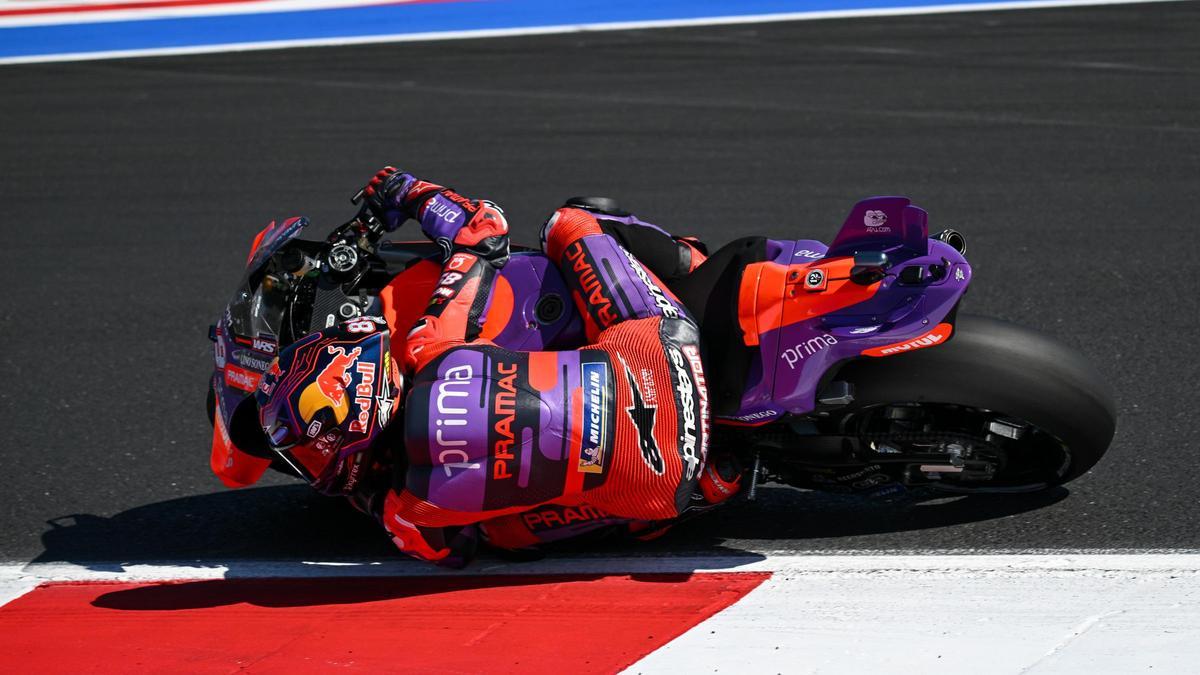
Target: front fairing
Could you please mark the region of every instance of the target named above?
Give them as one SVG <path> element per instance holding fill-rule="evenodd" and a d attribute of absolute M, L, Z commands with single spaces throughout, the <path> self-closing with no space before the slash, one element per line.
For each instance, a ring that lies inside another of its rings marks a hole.
<path fill-rule="evenodd" d="M 231 487 L 255 482 L 270 462 L 241 453 L 229 435 L 230 422 L 237 407 L 255 391 L 263 374 L 270 366 L 279 348 L 278 337 L 285 308 L 284 297 L 268 282 L 264 284 L 267 261 L 300 233 L 309 224 L 305 218 L 292 218 L 278 223 L 273 222 L 261 231 L 255 239 L 243 275 L 233 296 L 210 333 L 213 344 L 214 370 L 211 381 L 215 404 L 212 468 Z"/>
<path fill-rule="evenodd" d="M 227 306 L 224 318 L 229 332 L 237 336 L 275 340 L 280 333 L 286 298 L 265 277 L 267 261 L 293 239 L 297 237 L 308 224 L 308 220 L 303 218 L 292 218 L 277 224 L 273 222 L 260 232 L 256 240 L 237 290 Z"/>

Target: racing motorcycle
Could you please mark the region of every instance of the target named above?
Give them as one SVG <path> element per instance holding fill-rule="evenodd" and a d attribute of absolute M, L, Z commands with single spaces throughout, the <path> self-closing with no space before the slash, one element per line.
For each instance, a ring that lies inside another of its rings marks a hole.
<path fill-rule="evenodd" d="M 830 244 L 807 240 L 769 243 L 766 264 L 754 266 L 755 283 L 773 285 L 784 302 L 764 306 L 745 294 L 747 268 L 728 265 L 727 246 L 690 274 L 664 283 L 693 313 L 700 325 L 712 402 L 712 447 L 732 452 L 744 469 L 750 499 L 764 479 L 807 489 L 886 496 L 920 486 L 955 493 L 1030 492 L 1065 483 L 1087 472 L 1106 452 L 1115 431 L 1115 406 L 1109 386 L 1085 357 L 1041 333 L 999 320 L 957 312 L 971 279 L 964 236 L 951 229 L 929 236 L 925 212 L 900 197 L 877 197 L 860 202 Z M 364 210 L 321 240 L 300 239 L 310 223 L 302 217 L 271 224 L 256 236 L 239 289 L 210 333 L 216 363 L 207 398 L 215 445 L 233 446 L 234 412 L 250 397 L 279 350 L 311 332 L 362 316 L 383 317 L 390 328 L 393 351 L 402 348 L 408 329 L 422 313 L 440 277 L 442 248 L 431 243 L 384 240 L 384 228 Z M 497 278 L 484 315 L 481 336 L 504 348 L 536 351 L 574 348 L 584 343 L 584 323 L 556 266 L 539 250 L 516 247 Z M 576 197 L 567 204 L 603 214 L 620 213 L 612 199 Z M 736 317 L 713 307 L 736 307 Z M 271 466 L 289 473 L 286 463 Z"/>

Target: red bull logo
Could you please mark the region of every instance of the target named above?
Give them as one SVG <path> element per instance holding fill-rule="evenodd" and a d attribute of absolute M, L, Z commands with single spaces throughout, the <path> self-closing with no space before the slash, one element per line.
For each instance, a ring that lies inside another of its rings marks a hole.
<path fill-rule="evenodd" d="M 374 363 L 364 361 L 357 364 L 356 370 L 360 375 L 360 381 L 355 388 L 355 397 L 354 402 L 358 409 L 357 418 L 350 423 L 350 432 L 365 433 L 370 425 L 370 414 L 373 406 L 374 384 L 376 377 L 376 367 Z"/>
<path fill-rule="evenodd" d="M 316 384 L 323 395 L 327 397 L 334 406 L 341 405 L 345 399 L 345 391 L 350 382 L 349 370 L 361 353 L 361 347 L 355 347 L 348 355 L 343 347 L 327 347 L 327 352 L 334 355 L 333 359 L 316 378 Z"/>
<path fill-rule="evenodd" d="M 319 410 L 327 407 L 332 409 L 339 425 L 345 419 L 349 411 L 349 406 L 346 391 L 351 381 L 350 371 L 361 353 L 361 347 L 356 347 L 348 352 L 342 346 L 329 346 L 326 351 L 334 357 L 316 377 L 314 382 L 306 387 L 300 398 L 298 411 L 306 422 L 311 421 Z"/>

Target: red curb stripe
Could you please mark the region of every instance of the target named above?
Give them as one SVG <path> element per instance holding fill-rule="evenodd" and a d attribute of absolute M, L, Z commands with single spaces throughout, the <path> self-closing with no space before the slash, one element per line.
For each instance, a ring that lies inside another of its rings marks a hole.
<path fill-rule="evenodd" d="M 11 672 L 229 672 L 240 667 L 259 672 L 302 672 L 350 667 L 369 671 L 531 673 L 603 673 L 623 669 L 739 599 L 769 577 L 769 573 L 682 574 L 294 579 L 247 579 L 151 583 L 48 583 L 0 608 L 0 653 Z"/>
<path fill-rule="evenodd" d="M 264 2 L 268 0 L 149 0 L 138 2 L 127 2 L 100 4 L 74 5 L 51 7 L 38 7 L 0 10 L 0 17 L 54 14 L 87 13 L 120 10 L 167 8 L 175 7 L 198 6 L 229 4 L 250 4 Z"/>
<path fill-rule="evenodd" d="M 38 7 L 11 9 L 0 9 L 0 17 L 56 14 L 89 13 L 111 11 L 221 5 L 234 4 L 252 5 L 270 1 L 268 0 L 137 0 L 139 1 L 72 5 L 49 7 Z M 402 3 L 386 2 L 376 4 L 429 4 L 460 1 L 458 0 L 410 0 Z M 363 2 L 363 6 L 373 3 Z"/>

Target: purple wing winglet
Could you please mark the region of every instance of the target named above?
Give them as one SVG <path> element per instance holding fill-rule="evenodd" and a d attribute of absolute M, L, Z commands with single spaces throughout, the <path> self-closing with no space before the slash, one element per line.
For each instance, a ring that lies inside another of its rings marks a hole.
<path fill-rule="evenodd" d="M 914 255 L 924 255 L 928 254 L 927 229 L 927 212 L 913 205 L 907 197 L 881 196 L 866 199 L 855 205 L 826 253 L 825 258 L 853 255 L 857 251 L 892 249 L 899 246 L 909 250 Z"/>

